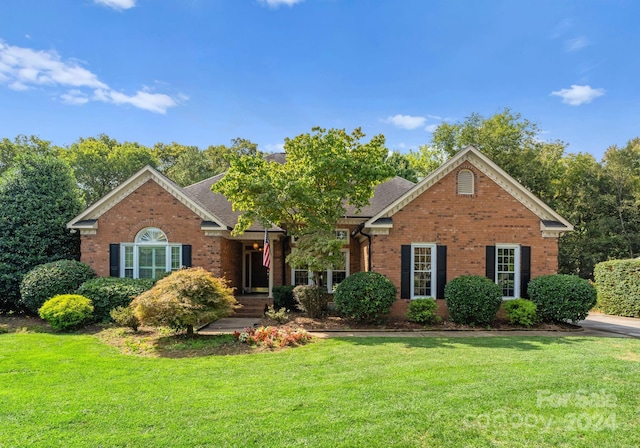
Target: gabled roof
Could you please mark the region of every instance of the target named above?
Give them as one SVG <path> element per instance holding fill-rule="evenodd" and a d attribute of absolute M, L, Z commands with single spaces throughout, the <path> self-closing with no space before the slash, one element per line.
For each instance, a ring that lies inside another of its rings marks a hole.
<path fill-rule="evenodd" d="M 541 231 L 560 232 L 573 230 L 573 226 L 565 219 L 532 193 L 473 146 L 468 146 L 462 150 L 421 181 L 378 212 L 365 223 L 366 228 L 387 227 L 391 226 L 387 219 L 396 213 L 439 181 L 463 163 L 467 161 L 495 182 L 541 219 Z"/>
<path fill-rule="evenodd" d="M 97 228 L 97 219 L 138 188 L 148 181 L 152 180 L 190 209 L 203 220 L 207 227 L 227 228 L 223 220 L 218 217 L 214 212 L 203 205 L 198 200 L 182 188 L 150 166 L 147 165 L 113 190 L 73 219 L 67 224 L 67 228 L 74 229 L 93 229 Z"/>

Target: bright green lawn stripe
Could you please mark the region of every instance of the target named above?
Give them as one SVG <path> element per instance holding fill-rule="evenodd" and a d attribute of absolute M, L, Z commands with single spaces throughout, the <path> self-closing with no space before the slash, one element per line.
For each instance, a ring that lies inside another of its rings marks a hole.
<path fill-rule="evenodd" d="M 326 340 L 282 352 L 247 355 L 173 359 L 142 358 L 122 355 L 88 335 L 10 334 L 0 336 L 0 446 L 329 446 L 640 446 L 640 437 L 635 429 L 639 422 L 640 341 L 629 339 L 561 338 L 350 338 Z M 577 407 L 575 400 L 566 406 L 537 405 L 538 392 L 547 390 L 557 394 L 597 393 L 602 390 L 616 396 L 615 408 Z M 615 414 L 615 426 L 593 428 L 598 418 Z M 514 416 L 530 417 L 529 426 L 518 426 Z M 572 423 L 572 414 L 584 419 Z"/>

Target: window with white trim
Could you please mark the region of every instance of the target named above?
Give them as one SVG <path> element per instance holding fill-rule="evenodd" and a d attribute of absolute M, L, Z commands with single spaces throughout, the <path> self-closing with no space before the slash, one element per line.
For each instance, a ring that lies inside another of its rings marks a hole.
<path fill-rule="evenodd" d="M 411 298 L 432 297 L 436 296 L 436 244 L 411 244 L 412 261 L 411 270 Z"/>
<path fill-rule="evenodd" d="M 158 278 L 166 273 L 180 269 L 182 262 L 182 252 L 180 244 L 170 244 L 164 232 L 157 228 L 144 228 L 135 237 L 134 243 L 121 243 L 121 277 L 136 278 Z"/>
<path fill-rule="evenodd" d="M 516 298 L 520 296 L 520 249 L 519 245 L 496 245 L 496 262 L 495 271 L 496 275 L 495 282 L 501 287 L 504 298 Z"/>
<path fill-rule="evenodd" d="M 474 175 L 472 171 L 468 169 L 463 169 L 458 172 L 457 179 L 457 195 L 473 195 L 475 191 L 474 190 Z"/>
<path fill-rule="evenodd" d="M 335 269 L 321 272 L 323 282 L 327 287 L 328 292 L 333 292 L 336 286 L 346 278 L 349 276 L 349 250 L 347 249 L 341 251 L 344 256 L 344 264 Z M 292 285 L 313 285 L 314 283 L 313 273 L 305 269 L 292 269 Z"/>

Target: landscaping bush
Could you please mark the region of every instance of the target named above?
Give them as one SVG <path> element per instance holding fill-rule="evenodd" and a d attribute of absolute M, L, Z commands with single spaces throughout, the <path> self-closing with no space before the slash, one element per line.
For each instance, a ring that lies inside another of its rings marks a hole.
<path fill-rule="evenodd" d="M 514 300 L 509 300 L 504 302 L 504 306 L 505 314 L 510 323 L 527 327 L 529 327 L 537 323 L 538 318 L 536 305 L 532 301 L 524 299 L 516 299 Z"/>
<path fill-rule="evenodd" d="M 27 144 L 18 149 L 11 168 L 3 172 L 0 178 L 0 310 L 20 310 L 24 309 L 20 294 L 20 285 L 25 275 L 38 265 L 64 259 L 78 259 L 80 254 L 80 235 L 66 228 L 66 223 L 79 213 L 83 208 L 79 190 L 70 167 L 63 161 L 51 155 L 40 155 Z M 5 156 L 6 141 L 0 144 L 0 170 L 7 168 Z M 30 310 L 35 312 L 45 301 L 57 294 L 51 294 Z M 73 292 L 74 288 L 64 292 Z"/>
<path fill-rule="evenodd" d="M 488 278 L 481 276 L 461 276 L 448 283 L 445 287 L 445 298 L 449 314 L 452 321 L 457 323 L 473 325 L 486 325 L 493 321 L 502 302 L 502 291 L 500 287 Z"/>
<path fill-rule="evenodd" d="M 542 276 L 534 279 L 530 282 L 527 290 L 531 301 L 536 304 L 539 318 L 544 322 L 560 322 L 569 321 L 574 323 L 585 318 L 592 307 L 596 304 L 597 294 L 594 286 L 587 281 L 576 276 L 560 274 Z"/>
<path fill-rule="evenodd" d="M 294 329 L 287 327 L 262 326 L 258 328 L 247 328 L 243 331 L 235 331 L 234 336 L 238 341 L 246 344 L 271 348 L 302 345 L 313 340 L 312 336 L 305 329 Z"/>
<path fill-rule="evenodd" d="M 598 308 L 603 312 L 608 314 L 631 317 L 640 317 L 640 260 L 636 259 L 628 260 L 614 260 L 598 263 L 595 267 L 595 278 L 597 293 L 597 300 Z"/>
<path fill-rule="evenodd" d="M 77 294 L 65 294 L 63 295 L 58 295 L 46 301 L 39 310 L 40 317 L 48 322 L 54 329 L 63 331 L 73 329 L 90 320 L 93 310 L 90 299 Z"/>
<path fill-rule="evenodd" d="M 344 279 L 337 287 L 334 294 L 334 301 L 337 311 L 341 314 L 360 322 L 380 322 L 389 312 L 392 305 L 396 298 L 396 289 L 394 284 L 387 278 L 381 274 L 374 272 L 358 272 Z"/>
<path fill-rule="evenodd" d="M 411 322 L 427 325 L 439 322 L 441 318 L 435 314 L 437 307 L 435 299 L 431 298 L 419 298 L 411 301 L 408 307 L 407 319 Z"/>
<path fill-rule="evenodd" d="M 326 288 L 313 285 L 300 285 L 295 287 L 293 291 L 296 302 L 297 308 L 305 312 L 308 317 L 313 318 L 318 318 L 324 316 L 327 312 L 329 297 Z"/>
<path fill-rule="evenodd" d="M 135 332 L 137 332 L 140 325 L 139 319 L 135 316 L 131 307 L 127 306 L 118 306 L 110 311 L 110 316 L 114 321 L 117 324 L 121 326 L 131 328 Z"/>
<path fill-rule="evenodd" d="M 128 307 L 135 297 L 150 289 L 154 285 L 154 280 L 148 279 L 114 278 L 115 277 L 101 277 L 84 282 L 75 292 L 91 299 L 94 307 L 94 319 L 99 322 L 109 321 L 111 319 L 110 312 L 117 307 Z"/>
<path fill-rule="evenodd" d="M 155 326 L 167 326 L 174 329 L 186 329 L 188 335 L 192 335 L 194 326 L 214 321 L 231 314 L 236 303 L 232 290 L 224 279 L 214 277 L 211 273 L 202 268 L 188 268 L 173 272 L 168 276 L 156 282 L 155 286 L 134 299 L 131 305 L 135 315 L 143 324 Z"/>
<path fill-rule="evenodd" d="M 24 306 L 32 312 L 37 313 L 39 308 L 49 299 L 57 295 L 68 294 L 74 293 L 78 287 L 88 280 L 96 277 L 95 273 L 87 264 L 73 260 L 61 260 L 53 262 L 39 265 L 34 268 L 25 275 L 20 285 L 21 300 Z"/>
<path fill-rule="evenodd" d="M 285 285 L 283 286 L 274 286 L 273 290 L 274 308 L 278 309 L 283 308 L 292 311 L 297 311 L 297 303 L 294 297 L 293 291 L 296 286 L 290 285 Z"/>
<path fill-rule="evenodd" d="M 269 306 L 265 314 L 268 318 L 273 320 L 280 324 L 283 324 L 289 321 L 289 314 L 286 308 L 282 307 L 276 311 L 275 306 Z"/>

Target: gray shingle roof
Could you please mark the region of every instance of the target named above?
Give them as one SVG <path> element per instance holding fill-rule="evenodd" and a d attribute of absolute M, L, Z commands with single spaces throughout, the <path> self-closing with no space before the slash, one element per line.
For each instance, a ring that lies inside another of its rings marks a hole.
<path fill-rule="evenodd" d="M 230 228 L 234 226 L 240 213 L 232 210 L 232 204 L 222 195 L 211 191 L 211 186 L 222 178 L 225 174 L 220 174 L 183 188 L 184 192 L 194 199 L 213 214 L 222 220 L 224 224 Z M 411 182 L 399 177 L 395 177 L 377 186 L 369 205 L 363 208 L 358 214 L 353 207 L 347 207 L 346 217 L 365 218 L 372 217 L 404 193 L 415 185 Z M 266 160 L 284 163 L 285 153 L 277 153 L 268 155 Z M 248 230 L 264 230 L 260 225 L 254 225 Z"/>

